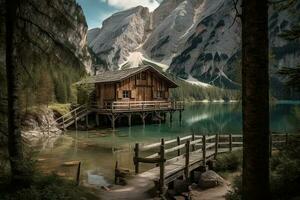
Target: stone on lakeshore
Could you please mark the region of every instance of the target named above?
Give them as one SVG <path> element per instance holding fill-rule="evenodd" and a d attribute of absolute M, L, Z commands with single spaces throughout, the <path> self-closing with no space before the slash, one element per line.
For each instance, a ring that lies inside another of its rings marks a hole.
<path fill-rule="evenodd" d="M 223 184 L 224 183 L 224 179 L 215 172 L 211 170 L 210 170 L 201 174 L 198 184 L 201 187 L 199 188 L 203 188 L 203 189 L 215 187 Z"/>

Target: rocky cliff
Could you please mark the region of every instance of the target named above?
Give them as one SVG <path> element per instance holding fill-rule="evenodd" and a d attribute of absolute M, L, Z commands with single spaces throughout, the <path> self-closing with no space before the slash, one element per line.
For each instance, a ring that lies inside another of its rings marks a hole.
<path fill-rule="evenodd" d="M 89 45 L 95 53 L 98 56 L 108 64 L 110 69 L 116 69 L 126 61 L 136 60 L 135 62 L 145 59 L 167 66 L 169 71 L 184 79 L 191 80 L 195 80 L 228 88 L 238 88 L 240 84 L 241 42 L 241 24 L 239 19 L 234 22 L 236 12 L 232 0 L 164 0 L 156 10 L 152 13 L 145 11 L 143 16 L 140 11 L 148 9 L 140 7 L 135 8 L 115 14 L 104 22 L 102 28 L 90 30 L 88 34 Z M 270 67 L 272 85 L 278 89 L 279 85 L 281 89 L 277 93 L 287 92 L 285 95 L 289 96 L 288 92 L 284 89 L 281 78 L 275 73 L 281 66 L 293 66 L 300 61 L 299 55 L 300 53 L 299 41 L 289 42 L 283 40 L 279 35 L 283 30 L 286 30 L 299 21 L 299 15 L 295 14 L 300 11 L 300 1 L 297 4 L 287 10 L 280 11 L 271 6 L 269 13 L 270 18 L 269 23 L 270 45 L 271 58 Z M 280 94 L 275 94 L 275 96 L 280 96 Z"/>

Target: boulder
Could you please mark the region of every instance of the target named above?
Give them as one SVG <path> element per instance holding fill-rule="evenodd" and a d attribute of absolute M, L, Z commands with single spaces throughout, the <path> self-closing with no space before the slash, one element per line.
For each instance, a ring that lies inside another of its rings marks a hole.
<path fill-rule="evenodd" d="M 201 188 L 205 189 L 215 187 L 223 184 L 224 183 L 224 179 L 215 172 L 211 170 L 210 170 L 201 174 L 199 180 L 198 184 L 200 187 Z"/>

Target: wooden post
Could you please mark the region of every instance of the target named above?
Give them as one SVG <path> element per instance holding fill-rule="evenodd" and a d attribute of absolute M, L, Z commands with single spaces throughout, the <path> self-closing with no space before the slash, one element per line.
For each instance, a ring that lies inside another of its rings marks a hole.
<path fill-rule="evenodd" d="M 135 170 L 135 174 L 138 174 L 139 172 L 139 164 L 138 160 L 139 156 L 139 143 L 136 143 L 135 146 L 134 150 L 135 154 L 134 159 Z"/>
<path fill-rule="evenodd" d="M 288 132 L 286 132 L 285 137 L 285 143 L 287 147 L 288 144 Z"/>
<path fill-rule="evenodd" d="M 77 125 L 77 113 L 75 109 L 75 120 L 74 118 L 75 122 L 75 127 L 77 131 L 78 126 Z"/>
<path fill-rule="evenodd" d="M 195 134 L 193 132 L 192 137 L 192 141 L 196 140 L 195 139 Z M 192 147 L 192 151 L 195 151 L 195 144 L 193 144 Z"/>
<path fill-rule="evenodd" d="M 165 144 L 164 138 L 161 138 L 161 145 L 164 146 Z M 160 163 L 156 163 L 156 167 L 160 166 Z M 160 152 L 159 153 L 160 155 Z"/>
<path fill-rule="evenodd" d="M 115 118 L 114 113 L 111 117 L 112 128 L 115 129 Z"/>
<path fill-rule="evenodd" d="M 141 115 L 143 126 L 145 126 L 145 113 L 142 113 Z"/>
<path fill-rule="evenodd" d="M 172 123 L 173 119 L 173 114 L 171 110 L 170 115 L 170 123 Z"/>
<path fill-rule="evenodd" d="M 177 145 L 179 146 L 181 143 L 179 135 L 177 138 Z M 179 148 L 177 151 L 177 156 L 180 156 L 181 152 L 181 150 Z"/>
<path fill-rule="evenodd" d="M 185 162 L 185 179 L 188 180 L 189 176 L 189 166 L 190 150 L 190 143 L 189 139 L 186 143 L 186 147 Z"/>
<path fill-rule="evenodd" d="M 100 124 L 99 121 L 99 116 L 96 112 L 96 124 L 98 128 Z"/>
<path fill-rule="evenodd" d="M 205 170 L 206 168 L 206 137 L 207 136 L 203 135 L 202 140 L 202 150 L 203 156 L 202 154 L 203 158 L 202 157 L 203 160 L 203 166 Z"/>
<path fill-rule="evenodd" d="M 163 194 L 164 193 L 164 189 L 165 179 L 164 181 L 165 175 L 164 177 L 165 169 L 165 152 L 164 145 L 161 145 L 160 148 L 160 173 L 159 188 L 160 194 Z"/>
<path fill-rule="evenodd" d="M 232 134 L 230 132 L 229 137 L 229 152 L 232 152 Z"/>
<path fill-rule="evenodd" d="M 76 179 L 76 185 L 78 186 L 80 183 L 80 176 L 81 166 L 81 162 L 79 162 L 78 165 Z"/>
<path fill-rule="evenodd" d="M 88 131 L 89 123 L 89 118 L 87 114 L 86 117 L 86 125 Z"/>
<path fill-rule="evenodd" d="M 269 142 L 270 140 L 269 149 L 269 156 L 272 157 L 273 141 L 272 138 L 272 133 L 270 133 L 269 138 L 270 136 Z"/>
<path fill-rule="evenodd" d="M 65 126 L 65 122 L 64 117 L 62 118 L 63 122 L 63 130 L 65 131 L 66 130 Z"/>
<path fill-rule="evenodd" d="M 131 119 L 132 115 L 130 114 L 128 114 L 128 126 L 131 127 Z"/>
<path fill-rule="evenodd" d="M 216 159 L 218 154 L 218 150 L 219 140 L 219 134 L 216 134 L 215 139 L 215 153 L 214 158 Z"/>
<path fill-rule="evenodd" d="M 180 109 L 179 114 L 179 121 L 181 124 L 182 120 L 182 111 Z"/>

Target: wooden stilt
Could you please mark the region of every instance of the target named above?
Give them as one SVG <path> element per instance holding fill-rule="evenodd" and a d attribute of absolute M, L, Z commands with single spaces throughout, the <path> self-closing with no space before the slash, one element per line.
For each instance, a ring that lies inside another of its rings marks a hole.
<path fill-rule="evenodd" d="M 100 126 L 99 119 L 99 114 L 96 113 L 96 124 L 98 128 Z"/>
<path fill-rule="evenodd" d="M 130 114 L 126 115 L 128 116 L 128 126 L 131 127 L 131 121 L 132 115 Z"/>
<path fill-rule="evenodd" d="M 182 111 L 180 109 L 179 114 L 179 121 L 181 124 L 182 120 Z"/>
<path fill-rule="evenodd" d="M 77 131 L 78 126 L 77 123 L 77 113 L 75 109 L 75 119 L 74 117 L 75 123 L 75 127 Z"/>
<path fill-rule="evenodd" d="M 86 116 L 86 128 L 88 131 L 89 123 L 89 118 L 87 114 Z"/>
<path fill-rule="evenodd" d="M 137 143 L 136 142 L 134 150 L 135 154 L 134 160 L 135 168 L 135 174 L 138 174 L 139 172 L 139 164 L 138 160 L 139 156 L 139 144 Z"/>
<path fill-rule="evenodd" d="M 173 112 L 171 110 L 170 115 L 170 123 L 172 123 L 173 119 Z"/>

